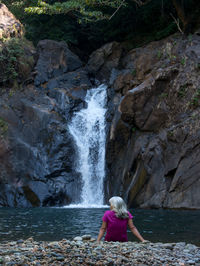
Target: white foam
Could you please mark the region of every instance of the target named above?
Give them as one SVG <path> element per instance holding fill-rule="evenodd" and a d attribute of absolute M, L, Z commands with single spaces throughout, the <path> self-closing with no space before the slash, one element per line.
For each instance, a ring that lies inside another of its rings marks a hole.
<path fill-rule="evenodd" d="M 81 110 L 75 113 L 69 126 L 69 131 L 73 137 L 77 147 L 77 154 L 78 154 L 76 171 L 81 174 L 83 184 L 81 192 L 81 200 L 79 205 L 75 205 L 71 208 L 103 208 L 104 194 L 103 183 L 105 175 L 105 146 L 106 138 L 105 129 L 106 125 L 105 116 L 106 112 L 107 88 L 105 85 L 100 85 L 99 87 L 88 90 L 85 100 L 87 104 L 87 108 Z"/>

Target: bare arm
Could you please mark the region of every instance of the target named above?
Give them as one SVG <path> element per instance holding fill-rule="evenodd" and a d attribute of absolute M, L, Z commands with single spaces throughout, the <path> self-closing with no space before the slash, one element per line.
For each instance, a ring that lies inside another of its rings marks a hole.
<path fill-rule="evenodd" d="M 145 241 L 143 237 L 142 237 L 137 229 L 134 225 L 132 219 L 129 219 L 128 222 L 129 227 L 132 233 L 142 242 L 144 242 Z"/>
<path fill-rule="evenodd" d="M 107 223 L 103 221 L 102 226 L 101 226 L 97 240 L 99 242 L 104 235 L 105 232 L 107 227 Z"/>

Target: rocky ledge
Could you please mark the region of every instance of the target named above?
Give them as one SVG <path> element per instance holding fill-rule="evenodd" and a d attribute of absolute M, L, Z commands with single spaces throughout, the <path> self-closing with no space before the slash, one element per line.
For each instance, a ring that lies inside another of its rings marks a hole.
<path fill-rule="evenodd" d="M 129 242 L 125 243 L 115 242 L 97 242 L 88 235 L 81 237 L 77 237 L 73 240 L 68 240 L 64 239 L 56 242 L 45 242 L 43 241 L 37 242 L 30 238 L 26 240 L 22 240 L 0 243 L 0 264 L 5 265 L 84 265 L 161 265 L 200 265 L 200 247 L 190 244 L 186 244 L 185 242 L 173 243 L 153 243 L 149 242 L 145 243 Z"/>

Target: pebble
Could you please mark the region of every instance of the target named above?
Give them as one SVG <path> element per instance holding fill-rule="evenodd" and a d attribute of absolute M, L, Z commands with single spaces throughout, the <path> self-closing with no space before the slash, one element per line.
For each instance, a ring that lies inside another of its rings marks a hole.
<path fill-rule="evenodd" d="M 71 266 L 80 265 L 86 266 L 93 265 L 101 266 L 108 265 L 120 266 L 127 265 L 151 265 L 158 266 L 165 265 L 175 266 L 200 265 L 200 247 L 190 244 L 186 244 L 185 242 L 175 243 L 153 243 L 149 242 L 145 243 L 131 242 L 122 243 L 118 242 L 97 242 L 89 235 L 75 237 L 72 241 L 64 239 L 60 241 L 50 242 L 43 241 L 37 242 L 30 238 L 27 240 L 21 240 L 9 242 L 0 242 L 0 265 L 14 265 L 12 266 L 21 265 L 25 266 L 28 265 L 67 265 Z"/>

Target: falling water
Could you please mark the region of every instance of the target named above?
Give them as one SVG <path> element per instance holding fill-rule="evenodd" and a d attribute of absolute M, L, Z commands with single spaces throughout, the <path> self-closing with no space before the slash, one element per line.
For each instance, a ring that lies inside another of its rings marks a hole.
<path fill-rule="evenodd" d="M 102 85 L 97 88 L 94 88 L 87 91 L 86 99 L 85 100 L 87 104 L 87 108 L 75 113 L 69 126 L 69 130 L 73 137 L 75 141 L 77 148 L 78 154 L 78 158 L 77 171 L 81 173 L 83 185 L 81 193 L 81 202 L 77 206 L 93 207 L 97 207 L 103 205 L 104 194 L 103 191 L 103 182 L 105 174 L 105 138 L 106 140 L 105 131 L 105 121 L 106 107 L 105 109 L 107 94 L 106 89 L 108 88 L 104 85 Z"/>

